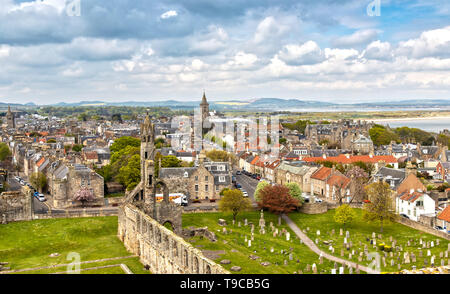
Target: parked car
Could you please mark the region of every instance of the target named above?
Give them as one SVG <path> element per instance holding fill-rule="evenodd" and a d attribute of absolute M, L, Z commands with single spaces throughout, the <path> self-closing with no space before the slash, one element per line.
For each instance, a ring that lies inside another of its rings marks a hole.
<path fill-rule="evenodd" d="M 435 229 L 439 231 L 445 232 L 446 233 L 447 232 L 446 229 L 442 228 L 444 227 L 439 226 L 435 226 Z"/>
<path fill-rule="evenodd" d="M 40 202 L 42 202 L 46 201 L 44 194 L 37 192 L 35 192 L 34 195 Z"/>
<path fill-rule="evenodd" d="M 241 171 L 237 170 L 239 171 L 236 171 L 236 175 L 241 175 L 242 174 Z"/>
<path fill-rule="evenodd" d="M 315 198 L 315 202 L 320 203 L 324 202 L 323 201 L 323 200 L 319 198 Z"/>
<path fill-rule="evenodd" d="M 258 181 L 262 179 L 261 178 L 260 176 L 256 176 L 256 178 Z"/>
<path fill-rule="evenodd" d="M 237 184 L 236 182 L 235 187 L 239 189 L 239 188 L 243 188 L 242 187 L 238 182 Z"/>
<path fill-rule="evenodd" d="M 405 214 L 400 214 L 400 216 L 404 218 L 409 219 L 409 217 Z"/>

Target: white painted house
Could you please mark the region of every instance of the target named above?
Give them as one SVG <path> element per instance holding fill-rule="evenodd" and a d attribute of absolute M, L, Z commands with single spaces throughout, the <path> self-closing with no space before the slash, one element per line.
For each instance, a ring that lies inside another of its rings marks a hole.
<path fill-rule="evenodd" d="M 418 221 L 421 215 L 426 215 L 430 216 L 435 215 L 435 201 L 427 194 L 420 190 L 416 191 L 412 189 L 410 191 L 406 191 L 400 194 L 396 198 L 396 207 L 397 213 L 407 215 L 411 220 Z"/>

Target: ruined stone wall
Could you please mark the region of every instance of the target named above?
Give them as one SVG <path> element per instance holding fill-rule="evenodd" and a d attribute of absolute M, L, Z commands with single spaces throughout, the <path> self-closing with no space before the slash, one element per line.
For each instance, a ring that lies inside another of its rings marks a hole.
<path fill-rule="evenodd" d="M 320 203 L 302 203 L 304 204 L 300 207 L 299 212 L 307 214 L 319 214 L 326 213 L 328 209 L 328 207 L 326 203 L 324 202 Z"/>
<path fill-rule="evenodd" d="M 0 198 L 0 223 L 17 221 L 32 220 L 32 196 L 28 194 L 23 193 L 19 191 L 12 192 L 5 192 L 1 193 Z"/>
<path fill-rule="evenodd" d="M 127 249 L 140 257 L 140 260 L 144 265 L 149 267 L 150 272 L 157 274 L 227 274 L 229 272 L 203 255 L 201 251 L 191 245 L 182 238 L 163 226 L 131 204 L 127 204 L 119 208 L 118 219 L 119 217 L 118 236 L 122 241 Z"/>

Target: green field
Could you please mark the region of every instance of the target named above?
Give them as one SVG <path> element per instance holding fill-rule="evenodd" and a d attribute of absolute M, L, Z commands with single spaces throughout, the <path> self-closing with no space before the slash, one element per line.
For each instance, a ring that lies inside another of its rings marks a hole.
<path fill-rule="evenodd" d="M 430 267 L 430 257 L 426 257 L 427 249 L 422 249 L 423 253 L 423 257 L 419 258 L 420 244 L 416 241 L 421 239 L 425 242 L 429 242 L 434 241 L 435 247 L 429 249 L 432 255 L 436 255 L 435 265 L 440 265 L 441 258 L 439 258 L 440 252 L 447 250 L 449 241 L 411 228 L 398 223 L 393 223 L 383 226 L 383 233 L 380 233 L 380 223 L 369 223 L 362 220 L 362 209 L 355 209 L 358 218 L 343 230 L 343 236 L 339 236 L 340 230 L 343 226 L 334 222 L 334 210 L 329 210 L 326 214 L 312 215 L 297 213 L 290 214 L 289 216 L 302 230 L 306 230 L 308 237 L 314 241 L 318 238 L 319 242 L 318 247 L 330 254 L 329 245 L 325 245 L 323 241 L 333 240 L 332 246 L 336 249 L 334 255 L 347 260 L 351 260 L 360 264 L 367 265 L 371 262 L 364 259 L 362 262 L 358 262 L 358 256 L 353 256 L 349 259 L 349 254 L 352 250 L 344 250 L 344 257 L 341 257 L 341 249 L 345 249 L 344 244 L 345 231 L 348 230 L 350 235 L 348 242 L 352 241 L 354 250 L 360 252 L 364 250 L 364 244 L 367 244 L 369 252 L 377 252 L 384 255 L 384 252 L 375 248 L 368 242 L 366 238 L 372 239 L 372 233 L 375 232 L 377 236 L 377 244 L 384 242 L 387 245 L 391 245 L 390 239 L 391 235 L 397 242 L 397 246 L 403 247 L 400 258 L 403 259 L 404 252 L 413 252 L 417 258 L 416 263 L 405 264 L 401 265 L 402 269 L 411 269 L 414 264 L 418 269 L 425 267 L 423 259 L 427 258 Z M 398 271 L 398 264 L 396 252 L 394 252 L 394 257 L 386 256 L 386 267 L 381 260 L 381 270 L 385 272 L 394 272 Z M 390 266 L 390 260 L 394 259 L 396 265 Z M 440 242 L 439 246 L 435 245 L 438 238 Z M 335 230 L 335 235 L 330 235 L 333 229 Z M 378 239 L 378 234 L 382 234 L 382 239 Z M 407 245 L 408 240 L 411 240 L 410 246 Z M 317 235 L 317 230 L 320 230 L 320 236 Z M 447 265 L 447 259 L 444 264 Z"/>
<path fill-rule="evenodd" d="M 0 225 L 0 261 L 9 263 L 11 270 L 41 267 L 69 263 L 73 260 L 67 260 L 67 255 L 71 252 L 76 252 L 80 254 L 81 262 L 116 257 L 125 257 L 131 255 L 117 237 L 117 217 L 97 217 L 93 218 L 59 219 L 38 220 L 27 222 L 19 222 L 6 225 Z M 125 263 L 134 273 L 145 273 L 137 257 L 132 258 L 85 264 L 81 264 L 81 268 L 89 268 L 104 265 Z M 38 270 L 23 273 L 47 273 L 65 271 L 64 267 Z M 102 270 L 92 271 L 97 273 L 102 272 L 118 271 L 113 268 L 107 268 Z M 49 257 L 53 253 L 61 254 L 56 257 Z M 89 270 L 82 273 L 92 273 Z"/>
<path fill-rule="evenodd" d="M 230 214 L 216 213 L 205 213 L 187 214 L 183 215 L 183 227 L 195 226 L 196 227 L 203 227 L 207 226 L 209 230 L 214 232 L 218 238 L 218 242 L 212 242 L 205 238 L 201 239 L 197 236 L 189 241 L 195 246 L 202 250 L 224 251 L 224 253 L 214 260 L 219 263 L 222 260 L 227 259 L 231 261 L 231 264 L 222 266 L 229 270 L 232 266 L 239 266 L 243 269 L 238 273 L 249 274 L 291 274 L 300 270 L 304 273 L 312 273 L 312 271 L 305 272 L 308 263 L 311 267 L 314 262 L 320 272 L 323 270 L 329 273 L 334 264 L 324 258 L 323 264 L 319 264 L 319 256 L 313 252 L 305 245 L 300 243 L 300 241 L 284 222 L 278 228 L 280 232 L 283 228 L 290 232 L 290 241 L 286 241 L 285 236 L 273 237 L 270 228 L 270 222 L 277 225 L 277 216 L 265 212 L 266 228 L 266 234 L 263 235 L 259 233 L 259 224 L 260 212 L 247 212 L 239 215 L 237 219 L 241 221 L 241 228 L 238 224 L 232 225 L 232 218 Z M 245 242 L 245 236 L 250 239 L 251 233 L 250 225 L 244 227 L 244 217 L 255 224 L 254 239 L 250 248 Z M 227 222 L 227 230 L 232 230 L 232 234 L 222 234 L 222 227 L 218 225 L 218 218 L 224 218 Z M 289 254 L 281 254 L 281 250 L 288 252 L 292 248 L 293 261 L 289 261 Z M 248 257 L 253 254 L 262 258 L 253 260 Z M 268 266 L 260 265 L 263 262 L 269 262 L 272 264 Z M 270 252 L 271 247 L 274 247 L 274 253 Z M 284 265 L 286 259 L 288 264 Z M 231 252 L 235 250 L 238 252 Z"/>

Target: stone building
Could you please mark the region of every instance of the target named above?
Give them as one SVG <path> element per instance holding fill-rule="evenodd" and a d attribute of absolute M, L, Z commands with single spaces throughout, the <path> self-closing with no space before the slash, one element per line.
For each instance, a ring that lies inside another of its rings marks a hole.
<path fill-rule="evenodd" d="M 10 106 L 8 106 L 8 111 L 6 115 L 6 117 L 7 125 L 8 129 L 14 129 L 16 128 L 15 117 L 14 113 L 11 110 Z"/>
<path fill-rule="evenodd" d="M 103 205 L 104 201 L 104 178 L 94 171 L 85 166 L 80 164 L 68 165 L 56 161 L 50 168 L 48 174 L 48 186 L 49 192 L 52 196 L 53 204 L 54 208 L 66 208 L 81 205 L 81 203 L 73 199 L 81 189 L 87 189 L 94 195 L 94 200 L 89 202 L 88 205 Z"/>
<path fill-rule="evenodd" d="M 305 129 L 305 135 L 307 139 L 318 144 L 321 142 L 326 141 L 330 144 L 335 144 L 339 145 L 341 149 L 345 149 L 349 150 L 352 146 L 352 142 L 357 139 L 359 135 L 369 136 L 369 131 L 373 124 L 374 123 L 368 123 L 365 121 L 361 122 L 360 120 L 356 121 L 350 120 L 341 120 L 328 124 L 324 124 L 320 123 L 316 124 L 308 124 Z"/>
<path fill-rule="evenodd" d="M 282 185 L 287 183 L 291 183 L 293 182 L 298 184 L 302 190 L 302 191 L 307 193 L 311 192 L 311 175 L 318 169 L 317 167 L 304 165 L 303 163 L 295 164 L 297 163 L 291 163 L 283 162 L 276 168 L 276 183 Z"/>
<path fill-rule="evenodd" d="M 219 194 L 222 189 L 227 188 L 231 188 L 232 184 L 231 182 L 232 174 L 230 163 L 226 162 L 216 162 L 208 161 L 204 150 L 199 154 L 198 165 L 194 167 L 178 168 L 160 168 L 160 178 L 165 180 L 168 184 L 170 191 L 177 193 L 182 193 L 190 196 L 190 200 L 217 200 L 221 197 Z"/>
<path fill-rule="evenodd" d="M 15 221 L 32 220 L 32 198 L 31 194 L 19 191 L 12 191 L 10 192 L 2 192 L 0 195 L 0 224 L 5 224 L 9 222 Z"/>
<path fill-rule="evenodd" d="M 359 154 L 367 154 L 372 153 L 373 155 L 374 149 L 374 145 L 371 139 L 361 134 L 356 138 L 356 139 L 351 142 L 351 150 Z"/>

